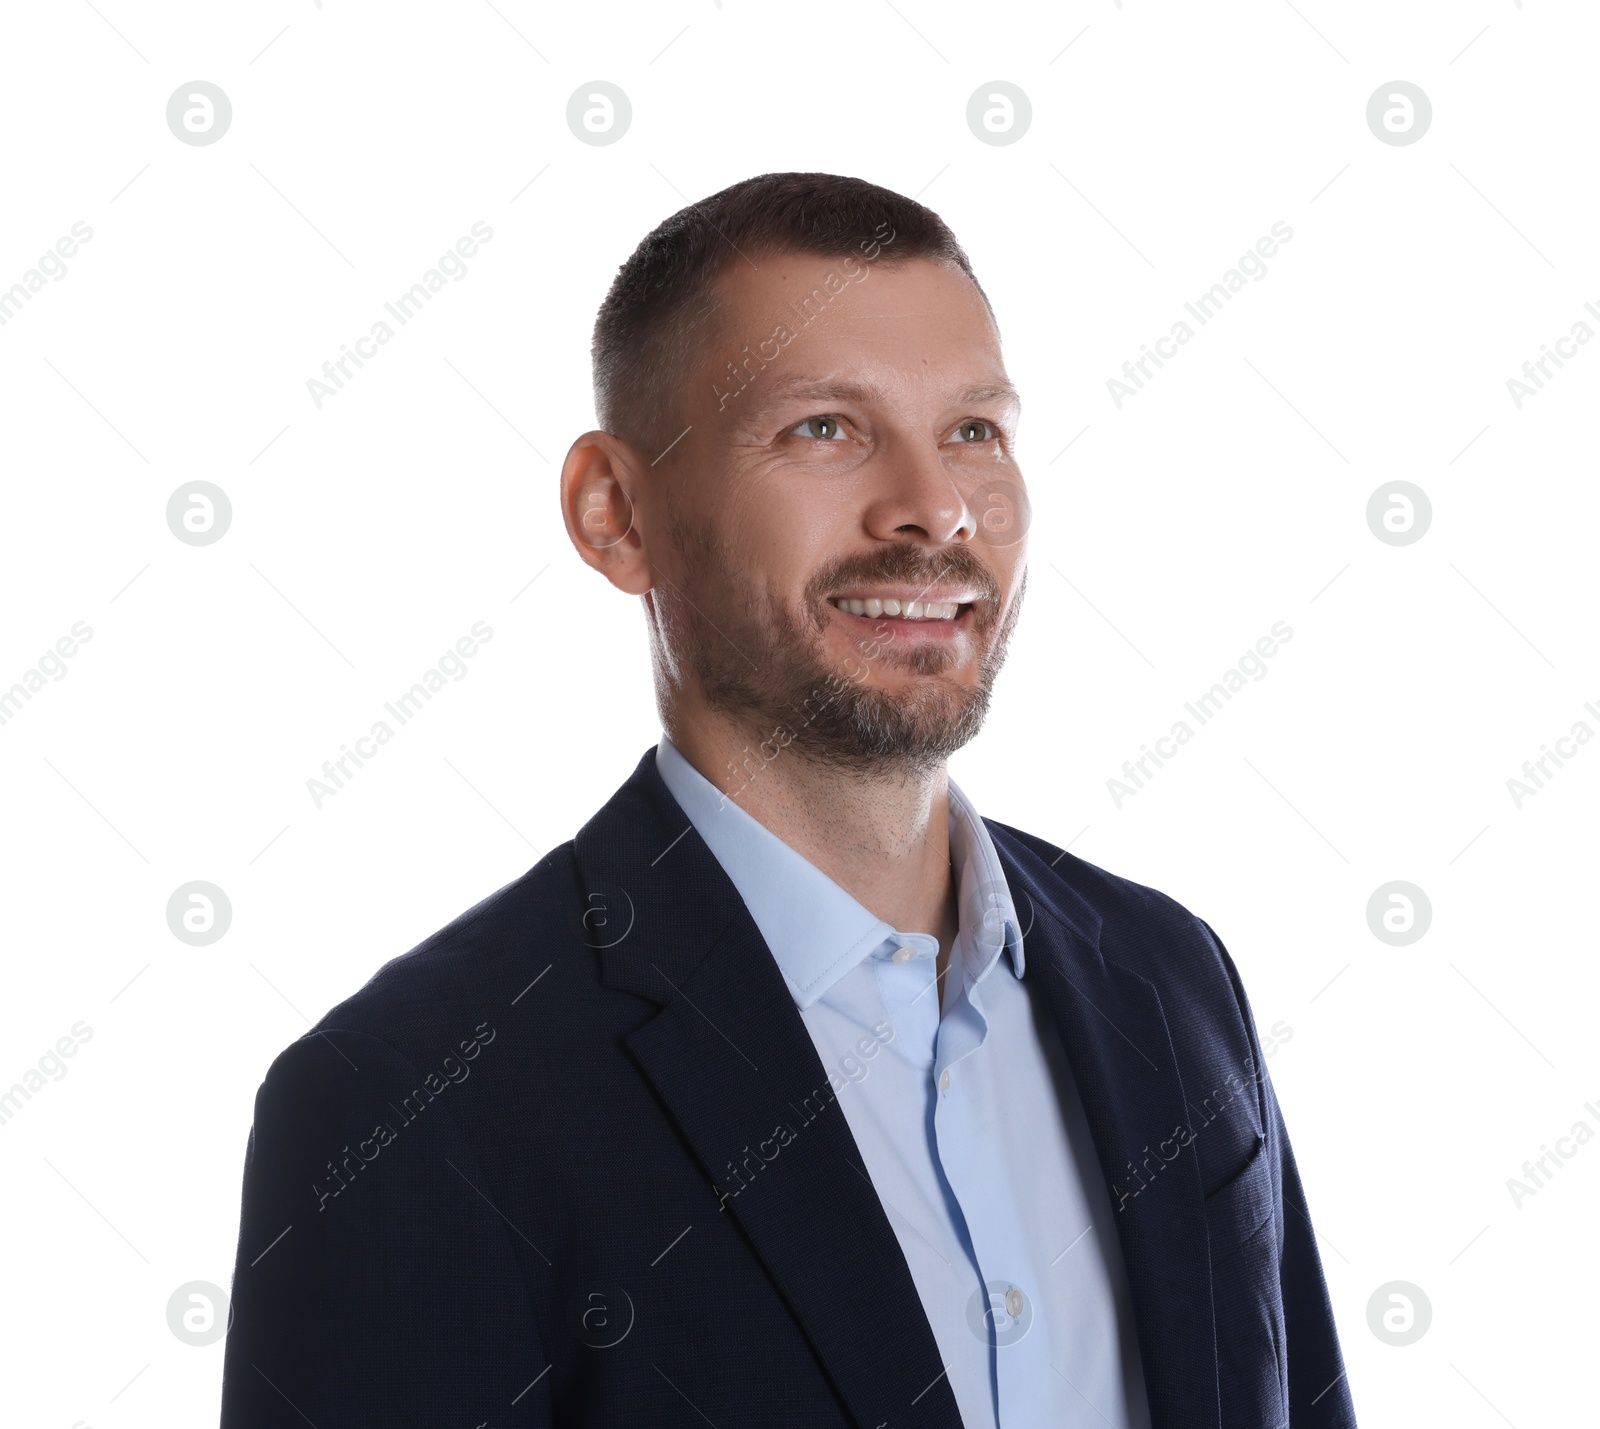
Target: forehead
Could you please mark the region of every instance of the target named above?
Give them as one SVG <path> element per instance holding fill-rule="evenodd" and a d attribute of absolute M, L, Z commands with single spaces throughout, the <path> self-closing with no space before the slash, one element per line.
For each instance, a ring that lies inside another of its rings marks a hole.
<path fill-rule="evenodd" d="M 746 345 L 771 364 L 765 376 L 788 386 L 814 376 L 851 371 L 877 386 L 1005 380 L 997 329 L 977 286 L 954 264 L 915 258 L 891 266 L 883 259 L 782 252 L 740 258 L 716 280 L 719 319 L 707 358 L 713 373 L 747 358 Z"/>

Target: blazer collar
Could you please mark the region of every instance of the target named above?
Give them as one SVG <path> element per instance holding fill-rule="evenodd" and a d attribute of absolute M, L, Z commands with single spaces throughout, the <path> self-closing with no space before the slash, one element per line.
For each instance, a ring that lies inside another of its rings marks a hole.
<path fill-rule="evenodd" d="M 582 892 L 581 937 L 596 953 L 601 984 L 648 998 L 662 1009 L 624 1040 L 706 1171 L 719 1210 L 739 1221 L 858 1424 L 960 1429 L 959 1413 L 908 1267 L 794 1000 L 739 892 L 663 783 L 651 747 L 616 794 L 577 834 L 575 849 Z M 1061 1034 L 1114 1208 L 1131 1163 L 1188 1121 L 1184 1092 L 1159 995 L 1151 983 L 1100 954 L 1101 915 L 1090 900 L 1011 831 L 987 823 L 1038 973 L 1030 981 Z M 1218 1429 L 1220 1411 L 1203 1188 L 1196 1156 L 1182 1154 L 1117 1214 L 1154 1429 Z M 760 1141 L 782 1146 L 758 1179 L 732 1196 L 724 1167 Z"/>
<path fill-rule="evenodd" d="M 1204 1187 L 1197 1155 L 1181 1150 L 1171 1159 L 1154 1150 L 1163 1142 L 1181 1148 L 1178 1132 L 1191 1124 L 1186 1095 L 1160 995 L 1153 983 L 1101 953 L 1102 914 L 1071 882 L 1074 864 L 1048 863 L 1012 830 L 989 824 L 1026 928 L 1032 926 L 1030 963 L 1042 969 L 1035 988 L 1060 1034 L 1111 1200 L 1129 1285 L 1153 1429 L 1218 1429 L 1221 1414 Z M 1154 1161 L 1159 1169 L 1134 1196 L 1122 1197 L 1135 1174 Z"/>
<path fill-rule="evenodd" d="M 875 914 L 700 773 L 664 733 L 656 748 L 655 770 L 739 892 L 801 1010 L 821 1000 L 835 983 L 888 941 L 919 930 L 900 930 Z M 1023 976 L 1023 945 L 1013 904 L 986 826 L 954 780 L 947 780 L 950 857 L 957 882 L 963 964 L 971 981 L 983 975 L 1004 949 L 1009 951 L 1017 977 Z"/>

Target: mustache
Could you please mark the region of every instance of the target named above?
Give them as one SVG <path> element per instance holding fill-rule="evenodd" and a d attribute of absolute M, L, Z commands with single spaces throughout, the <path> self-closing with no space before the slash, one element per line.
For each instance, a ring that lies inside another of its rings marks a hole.
<path fill-rule="evenodd" d="M 914 585 L 926 590 L 940 584 L 956 584 L 976 589 L 984 599 L 992 602 L 998 598 L 999 590 L 996 579 L 978 557 L 962 547 L 932 556 L 909 546 L 898 546 L 869 561 L 846 562 L 824 571 L 811 582 L 813 600 L 819 601 L 842 586 L 899 583 Z"/>

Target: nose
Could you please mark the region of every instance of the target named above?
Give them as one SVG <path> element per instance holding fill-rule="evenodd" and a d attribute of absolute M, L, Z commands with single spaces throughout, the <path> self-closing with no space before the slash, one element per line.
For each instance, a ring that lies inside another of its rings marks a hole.
<path fill-rule="evenodd" d="M 863 521 L 871 534 L 878 539 L 889 540 L 914 535 L 935 546 L 971 541 L 979 525 L 951 474 L 947 470 L 935 443 L 912 434 L 895 438 L 871 465 L 879 467 L 868 479 L 870 493 Z"/>

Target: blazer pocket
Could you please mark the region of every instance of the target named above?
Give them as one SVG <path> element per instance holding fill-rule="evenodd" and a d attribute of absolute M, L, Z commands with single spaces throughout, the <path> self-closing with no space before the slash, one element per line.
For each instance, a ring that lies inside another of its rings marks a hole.
<path fill-rule="evenodd" d="M 1275 1208 L 1270 1161 L 1266 1153 L 1266 1138 L 1258 1135 L 1251 1157 L 1242 1170 L 1205 1197 L 1205 1210 L 1213 1265 L 1234 1256 L 1272 1218 Z"/>

